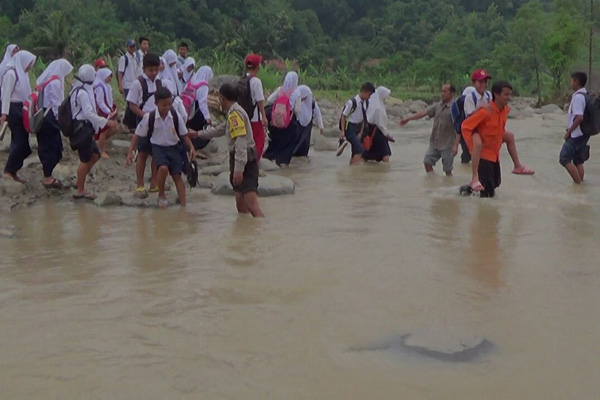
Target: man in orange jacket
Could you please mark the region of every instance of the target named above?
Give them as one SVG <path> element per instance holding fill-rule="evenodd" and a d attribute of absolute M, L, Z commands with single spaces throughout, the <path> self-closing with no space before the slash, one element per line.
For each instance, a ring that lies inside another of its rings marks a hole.
<path fill-rule="evenodd" d="M 494 197 L 496 188 L 500 187 L 501 179 L 501 174 L 499 158 L 499 154 L 503 141 L 509 109 L 508 105 L 512 95 L 512 86 L 507 81 L 497 81 L 492 88 L 492 101 L 488 107 L 481 108 L 462 123 L 462 134 L 472 155 L 473 171 L 473 176 L 468 189 L 461 188 L 461 192 L 470 191 L 480 192 L 481 197 Z M 473 140 L 473 135 L 478 135 L 481 140 Z"/>

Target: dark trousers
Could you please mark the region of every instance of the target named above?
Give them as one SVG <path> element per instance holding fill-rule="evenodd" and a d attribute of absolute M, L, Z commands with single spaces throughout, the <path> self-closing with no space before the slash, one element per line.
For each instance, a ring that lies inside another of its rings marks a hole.
<path fill-rule="evenodd" d="M 61 133 L 56 119 L 52 111 L 49 111 L 43 122 L 41 130 L 37 135 L 38 149 L 38 155 L 43 168 L 44 177 L 51 177 L 54 169 L 62 158 L 63 144 L 61 138 Z"/>
<path fill-rule="evenodd" d="M 16 174 L 23 166 L 24 161 L 32 152 L 29 143 L 29 134 L 25 129 L 23 123 L 23 103 L 11 103 L 8 118 L 8 125 L 11 131 L 11 143 L 9 156 L 5 167 L 4 172 L 12 174 Z"/>
<path fill-rule="evenodd" d="M 199 131 L 205 128 L 207 124 L 207 122 L 202 113 L 199 109 L 198 103 L 196 101 L 196 114 L 186 123 L 186 127 L 195 131 Z M 205 148 L 210 142 L 210 140 L 198 138 L 191 139 L 194 146 L 195 150 L 200 150 Z"/>
<path fill-rule="evenodd" d="M 307 157 L 309 153 L 310 147 L 310 143 L 313 125 L 313 122 L 311 121 L 308 126 L 304 127 L 298 123 L 298 138 L 295 150 L 294 151 L 294 157 Z"/>
<path fill-rule="evenodd" d="M 129 106 L 129 102 L 125 101 L 125 110 L 123 118 L 123 124 L 129 128 L 130 130 L 134 130 L 137 126 L 137 117 L 131 110 Z M 129 89 L 124 89 L 124 98 L 126 99 L 129 92 Z"/>
<path fill-rule="evenodd" d="M 471 162 L 471 155 L 465 140 L 463 136 L 461 135 L 460 143 L 462 150 L 461 159 L 461 163 L 466 164 L 470 162 Z"/>

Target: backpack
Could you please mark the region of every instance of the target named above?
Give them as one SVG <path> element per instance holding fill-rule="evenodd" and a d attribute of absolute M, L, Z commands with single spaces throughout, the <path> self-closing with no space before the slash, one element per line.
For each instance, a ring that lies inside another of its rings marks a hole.
<path fill-rule="evenodd" d="M 45 115 L 43 104 L 44 104 L 44 90 L 48 84 L 55 80 L 59 80 L 59 76 L 54 75 L 41 84 L 36 86 L 34 90 L 23 104 L 23 121 L 25 130 L 31 134 L 36 134 L 40 132 Z"/>
<path fill-rule="evenodd" d="M 193 118 L 196 112 L 195 108 L 196 100 L 196 93 L 199 88 L 204 86 L 208 86 L 208 84 L 205 80 L 194 85 L 190 80 L 186 85 L 183 91 L 180 96 L 181 99 L 187 114 L 188 114 L 188 120 Z"/>
<path fill-rule="evenodd" d="M 348 121 L 348 117 L 353 114 L 356 110 L 358 106 L 355 98 L 352 98 L 351 101 L 352 103 L 350 112 L 347 118 L 346 119 L 346 124 L 345 128 L 347 129 L 349 123 Z M 345 109 L 345 105 L 340 116 L 338 126 L 339 126 L 339 130 L 342 131 L 342 122 L 343 110 Z"/>
<path fill-rule="evenodd" d="M 252 99 L 250 83 L 253 77 L 250 75 L 245 75 L 239 79 L 237 87 L 238 91 L 238 103 L 246 112 L 251 119 L 254 114 L 255 106 L 256 106 Z"/>
<path fill-rule="evenodd" d="M 595 93 L 589 93 L 585 94 L 581 93 L 585 98 L 586 104 L 584 112 L 583 120 L 580 127 L 584 135 L 589 136 L 594 136 L 600 133 L 600 99 Z"/>
<path fill-rule="evenodd" d="M 142 76 L 138 77 L 138 79 L 140 83 L 142 88 L 142 102 L 140 106 L 139 106 L 142 111 L 147 102 L 154 94 L 154 92 L 151 93 L 149 92 L 148 83 L 144 77 Z M 155 79 L 156 90 L 157 89 L 163 86 L 160 79 Z"/>
<path fill-rule="evenodd" d="M 290 102 L 290 98 L 293 92 L 291 90 L 288 94 L 281 89 L 278 97 L 274 103 L 272 109 L 272 123 L 274 127 L 281 129 L 287 128 L 290 124 L 292 117 L 292 110 Z"/>
<path fill-rule="evenodd" d="M 69 138 L 73 136 L 74 130 L 74 122 L 76 115 L 74 117 L 72 113 L 71 98 L 74 94 L 77 102 L 77 95 L 80 90 L 84 89 L 82 85 L 73 91 L 70 95 L 65 98 L 59 107 L 58 112 L 57 120 L 61 131 L 65 137 Z"/>
<path fill-rule="evenodd" d="M 467 118 L 465 113 L 464 106 L 465 99 L 467 95 L 463 95 L 455 101 L 451 107 L 451 115 L 453 122 L 455 130 L 458 134 L 462 134 L 462 124 Z M 477 96 L 475 91 L 471 93 L 475 106 L 477 103 Z M 491 100 L 490 92 L 486 91 L 484 95 L 490 100 Z"/>

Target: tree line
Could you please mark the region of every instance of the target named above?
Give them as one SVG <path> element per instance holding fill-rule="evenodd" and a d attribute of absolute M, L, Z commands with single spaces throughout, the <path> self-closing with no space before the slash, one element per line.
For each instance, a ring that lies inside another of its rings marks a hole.
<path fill-rule="evenodd" d="M 565 77 L 572 68 L 586 65 L 590 29 L 595 29 L 595 15 L 590 14 L 590 0 L 280 0 L 130 0 L 22 0 L 18 2 L 4 2 L 0 7 L 0 37 L 34 51 L 45 60 L 64 56 L 75 62 L 89 61 L 100 55 L 118 56 L 127 37 L 149 36 L 154 49 L 174 48 L 182 40 L 190 44 L 193 55 L 202 62 L 216 64 L 216 72 L 228 72 L 249 51 L 259 52 L 267 58 L 293 60 L 317 89 L 353 89 L 360 80 L 369 79 L 395 87 L 413 90 L 437 88 L 442 81 L 452 81 L 460 86 L 467 83 L 469 73 L 476 67 L 488 68 L 494 75 L 511 80 L 520 94 L 533 94 L 545 97 L 560 95 L 566 87 Z"/>

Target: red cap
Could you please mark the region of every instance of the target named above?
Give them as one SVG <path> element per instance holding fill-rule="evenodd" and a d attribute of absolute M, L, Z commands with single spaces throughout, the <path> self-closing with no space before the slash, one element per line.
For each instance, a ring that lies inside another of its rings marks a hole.
<path fill-rule="evenodd" d="M 97 69 L 103 68 L 107 67 L 106 61 L 104 59 L 100 58 L 101 59 L 97 59 L 94 63 L 94 67 Z"/>
<path fill-rule="evenodd" d="M 249 54 L 245 59 L 245 65 L 247 69 L 253 69 L 260 65 L 263 59 L 264 58 L 260 55 L 254 54 Z"/>
<path fill-rule="evenodd" d="M 471 74 L 471 79 L 473 82 L 477 81 L 481 81 L 485 80 L 490 79 L 492 78 L 485 69 L 479 69 L 475 71 L 474 71 L 472 75 Z"/>

